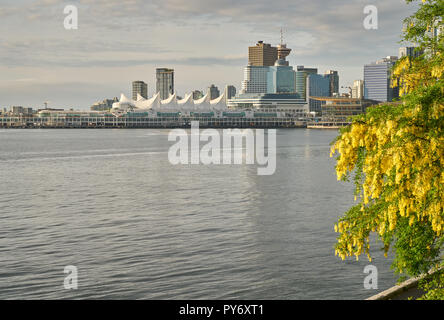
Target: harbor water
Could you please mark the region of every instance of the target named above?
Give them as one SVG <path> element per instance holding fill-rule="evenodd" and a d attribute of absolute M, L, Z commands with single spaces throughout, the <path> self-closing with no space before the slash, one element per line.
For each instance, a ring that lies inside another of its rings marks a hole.
<path fill-rule="evenodd" d="M 352 184 L 337 181 L 334 169 L 335 161 L 329 157 L 330 142 L 337 136 L 337 130 L 277 129 L 276 172 L 269 176 L 258 176 L 256 165 L 172 165 L 168 160 L 168 149 L 174 143 L 168 141 L 169 130 L 155 129 L 1 129 L 0 137 L 0 299 L 306 299 L 363 299 L 391 287 L 396 281 L 388 259 L 380 252 L 381 243 L 374 243 L 372 263 L 365 258 L 342 261 L 334 255 L 335 234 L 334 223 L 354 202 Z M 378 290 L 364 289 L 365 268 L 370 263 L 378 269 Z M 65 266 L 75 266 L 78 271 L 78 289 L 65 290 Z"/>

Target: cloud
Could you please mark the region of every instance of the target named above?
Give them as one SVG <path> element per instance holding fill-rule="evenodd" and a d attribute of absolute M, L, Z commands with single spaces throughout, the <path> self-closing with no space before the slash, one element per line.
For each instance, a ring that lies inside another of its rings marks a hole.
<path fill-rule="evenodd" d="M 279 29 L 283 27 L 285 41 L 293 50 L 289 58 L 292 65 L 327 66 L 332 69 L 348 71 L 340 75 L 341 81 L 348 82 L 362 77 L 361 70 L 364 64 L 388 55 L 396 54 L 401 31 L 402 20 L 414 11 L 418 4 L 406 5 L 404 0 L 278 0 L 272 1 L 264 0 L 100 0 L 2 0 L 0 11 L 0 67 L 7 67 L 0 79 L 40 78 L 31 72 L 50 69 L 55 72 L 62 69 L 83 70 L 89 68 L 98 68 L 102 70 L 150 65 L 155 66 L 185 66 L 200 68 L 208 66 L 239 68 L 239 73 L 233 74 L 230 83 L 241 83 L 242 67 L 247 63 L 247 47 L 259 40 L 275 44 L 279 41 Z M 79 30 L 69 32 L 63 28 L 63 7 L 69 4 L 77 5 L 79 10 Z M 368 3 L 378 7 L 379 19 L 379 30 L 365 30 L 362 25 L 364 17 L 363 9 Z M 208 71 L 200 75 L 207 83 L 216 82 L 221 75 Z M 189 75 L 181 75 L 184 82 L 196 81 Z M 33 71 L 19 75 L 17 70 L 24 67 Z M 65 76 L 60 72 L 61 81 Z M 177 87 L 182 85 L 178 80 Z"/>

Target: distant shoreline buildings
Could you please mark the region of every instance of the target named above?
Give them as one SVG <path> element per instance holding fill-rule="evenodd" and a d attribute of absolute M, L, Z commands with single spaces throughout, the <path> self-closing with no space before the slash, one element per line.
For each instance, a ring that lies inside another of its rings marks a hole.
<path fill-rule="evenodd" d="M 94 112 L 104 112 L 119 117 L 133 116 L 149 117 L 180 116 L 191 117 L 200 116 L 221 118 L 235 115 L 243 117 L 251 113 L 267 117 L 286 117 L 301 120 L 320 120 L 325 122 L 327 118 L 333 119 L 335 113 L 342 124 L 346 113 L 352 115 L 364 111 L 369 104 L 392 101 L 399 96 L 397 85 L 391 78 L 391 68 L 399 57 L 392 56 L 364 65 L 363 79 L 354 81 L 348 94 L 339 94 L 339 73 L 335 70 L 328 70 L 319 75 L 317 68 L 309 68 L 298 64 L 294 69 L 286 59 L 293 52 L 283 41 L 282 32 L 280 43 L 276 46 L 259 41 L 253 46 L 248 47 L 248 63 L 244 68 L 244 76 L 239 93 L 234 85 L 225 85 L 222 95 L 217 85 L 211 84 L 205 91 L 195 90 L 181 98 L 175 90 L 175 71 L 171 68 L 156 68 L 156 78 L 155 93 L 149 99 L 147 83 L 141 80 L 133 81 L 131 85 L 132 100 L 125 97 L 108 99 L 94 103 L 90 109 Z M 0 115 L 27 117 L 47 111 L 61 115 L 65 110 L 45 108 L 36 112 L 29 108 L 14 106 L 8 111 L 4 108 Z M 399 56 L 417 57 L 423 53 L 412 47 L 401 47 L 399 51 Z M 354 107 L 350 109 L 347 104 Z"/>
<path fill-rule="evenodd" d="M 311 98 L 321 96 L 332 96 L 339 93 L 339 76 L 337 71 L 329 70 L 323 75 L 319 75 L 317 68 L 307 68 L 303 66 L 297 66 L 295 71 L 286 58 L 292 51 L 283 41 L 283 37 L 281 32 L 281 43 L 276 47 L 259 40 L 255 46 L 248 47 L 248 65 L 244 67 L 244 78 L 241 85 L 240 93 L 227 102 L 229 107 L 237 109 L 258 109 L 275 110 L 300 114 L 311 112 L 321 113 L 321 102 Z"/>

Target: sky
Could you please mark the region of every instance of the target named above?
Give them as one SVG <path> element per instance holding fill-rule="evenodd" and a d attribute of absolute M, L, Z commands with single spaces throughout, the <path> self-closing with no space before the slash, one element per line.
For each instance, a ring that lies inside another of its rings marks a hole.
<path fill-rule="evenodd" d="M 398 55 L 402 30 L 402 20 L 416 11 L 417 3 L 407 4 L 403 0 L 171 0 L 0 0 L 0 107 L 18 105 L 39 108 L 48 100 L 50 107 L 86 109 L 97 101 L 118 96 L 123 93 L 131 97 L 131 81 L 142 80 L 148 84 L 148 95 L 155 94 L 155 69 L 159 67 L 175 68 L 175 89 L 180 97 L 196 89 L 205 91 L 212 83 L 222 89 L 229 83 L 240 90 L 244 67 L 248 61 L 248 48 L 260 40 L 276 45 L 280 42 L 280 28 L 284 30 L 284 41 L 292 51 L 288 59 L 292 66 L 317 67 L 320 74 L 329 69 L 339 71 L 340 86 L 351 86 L 354 80 L 363 79 L 363 65 L 390 55 Z M 64 7 L 72 4 L 78 8 L 78 30 L 64 29 Z M 367 15 L 363 11 L 366 5 L 374 5 L 378 10 L 378 29 L 364 29 L 363 22 Z"/>

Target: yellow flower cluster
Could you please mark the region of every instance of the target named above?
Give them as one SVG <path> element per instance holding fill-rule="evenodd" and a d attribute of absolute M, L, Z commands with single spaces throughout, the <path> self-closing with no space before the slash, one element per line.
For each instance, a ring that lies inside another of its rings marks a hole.
<path fill-rule="evenodd" d="M 399 86 L 399 94 L 402 95 L 412 92 L 414 88 L 423 85 L 429 85 L 438 79 L 442 79 L 444 75 L 444 66 L 441 55 L 438 52 L 434 59 L 436 63 L 432 66 L 427 65 L 429 63 L 419 59 L 413 59 L 407 56 L 399 60 L 393 70 L 392 77 L 397 80 L 392 82 L 393 87 Z"/>
<path fill-rule="evenodd" d="M 444 170 L 444 138 L 436 127 L 436 134 L 432 135 L 414 122 L 408 125 L 401 126 L 398 120 L 404 117 L 414 119 L 419 116 L 420 108 L 405 109 L 405 113 L 388 120 L 371 118 L 364 121 L 354 121 L 349 130 L 343 133 L 331 148 L 331 156 L 339 152 L 336 169 L 338 180 L 354 170 L 356 166 L 360 150 L 365 149 L 362 171 L 364 175 L 360 192 L 361 200 L 361 210 L 359 218 L 359 225 L 351 219 L 339 221 L 334 230 L 340 234 L 335 254 L 343 259 L 347 256 L 366 254 L 370 259 L 368 234 L 372 231 L 377 231 L 381 236 L 395 229 L 399 217 L 406 217 L 411 224 L 418 221 L 429 221 L 437 237 L 444 233 Z M 437 118 L 444 113 L 444 105 L 436 103 L 431 110 L 431 116 Z M 376 211 L 366 210 L 382 196 L 386 205 Z"/>

